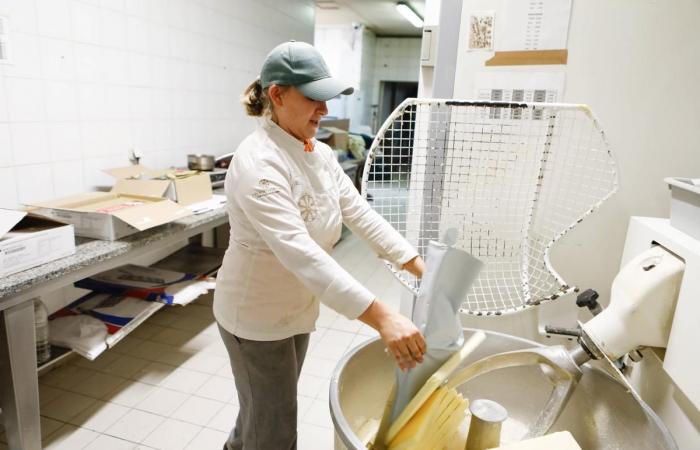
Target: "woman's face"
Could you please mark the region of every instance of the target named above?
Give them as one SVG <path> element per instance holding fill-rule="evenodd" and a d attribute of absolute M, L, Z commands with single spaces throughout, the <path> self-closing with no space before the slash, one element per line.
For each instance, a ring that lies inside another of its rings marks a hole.
<path fill-rule="evenodd" d="M 293 136 L 302 141 L 313 138 L 318 130 L 320 119 L 328 113 L 326 102 L 313 100 L 306 97 L 299 91 L 295 88 L 290 86 L 284 87 L 275 85 L 271 85 L 269 89 L 268 94 L 273 104 L 273 120 L 283 129 Z"/>

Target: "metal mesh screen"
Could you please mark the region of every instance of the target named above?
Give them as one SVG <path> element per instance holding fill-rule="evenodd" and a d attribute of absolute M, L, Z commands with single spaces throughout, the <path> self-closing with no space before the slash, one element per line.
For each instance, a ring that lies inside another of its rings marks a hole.
<path fill-rule="evenodd" d="M 598 122 L 586 106 L 543 103 L 516 103 L 409 99 L 398 107 L 380 129 L 370 150 L 363 175 L 362 194 L 370 199 L 370 204 L 416 247 L 423 256 L 429 240 L 439 240 L 449 228 L 457 229 L 457 245 L 485 262 L 485 267 L 463 305 L 463 312 L 480 315 L 510 313 L 554 299 L 572 290 L 549 263 L 549 251 L 553 243 L 595 209 L 617 189 L 617 178 L 614 160 Z M 398 270 L 387 263 L 402 282 L 417 292 L 418 280 L 407 272 Z"/>

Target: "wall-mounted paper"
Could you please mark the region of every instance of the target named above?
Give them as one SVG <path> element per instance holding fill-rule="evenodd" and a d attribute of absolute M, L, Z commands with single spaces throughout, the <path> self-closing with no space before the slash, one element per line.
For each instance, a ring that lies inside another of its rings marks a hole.
<path fill-rule="evenodd" d="M 571 0 L 506 0 L 502 31 L 498 51 L 566 49 L 571 7 Z"/>
<path fill-rule="evenodd" d="M 494 11 L 470 12 L 469 25 L 469 35 L 468 50 L 492 50 L 494 43 L 495 19 Z"/>
<path fill-rule="evenodd" d="M 560 101 L 563 95 L 565 76 L 564 72 L 497 71 L 496 71 L 485 71 L 476 73 L 475 80 L 475 97 L 480 100 L 487 100 L 519 103 L 520 102 L 545 102 L 549 103 Z M 493 118 L 512 119 L 516 120 L 522 119 L 520 110 L 514 109 L 510 111 L 494 108 L 491 114 Z M 541 119 L 542 110 L 533 110 L 533 119 Z M 501 114 L 513 114 L 513 117 L 502 117 Z"/>

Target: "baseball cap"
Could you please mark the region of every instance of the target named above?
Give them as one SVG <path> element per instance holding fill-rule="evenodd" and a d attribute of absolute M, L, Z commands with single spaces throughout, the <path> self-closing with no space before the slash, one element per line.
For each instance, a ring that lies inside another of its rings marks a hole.
<path fill-rule="evenodd" d="M 275 47 L 267 56 L 262 67 L 260 77 L 262 87 L 266 88 L 272 84 L 294 86 L 306 97 L 319 101 L 327 101 L 342 94 L 347 95 L 354 93 L 354 88 L 340 80 L 331 76 L 329 69 L 319 51 L 311 45 L 305 42 L 289 41 Z"/>

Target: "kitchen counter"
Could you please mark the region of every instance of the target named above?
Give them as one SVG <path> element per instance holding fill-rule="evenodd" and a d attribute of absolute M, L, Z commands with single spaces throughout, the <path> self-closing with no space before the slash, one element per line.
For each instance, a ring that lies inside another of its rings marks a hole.
<path fill-rule="evenodd" d="M 226 207 L 196 215 L 189 216 L 176 221 L 131 235 L 116 241 L 107 241 L 76 237 L 76 253 L 72 255 L 6 277 L 0 281 L 0 309 L 4 309 L 4 303 L 6 299 L 28 288 L 57 279 L 75 272 L 81 272 L 86 268 L 93 267 L 100 262 L 126 254 L 136 249 L 153 246 L 170 236 L 185 233 L 191 230 L 197 230 L 203 226 L 208 227 L 221 225 L 226 222 Z"/>
<path fill-rule="evenodd" d="M 76 254 L 3 278 L 0 282 L 0 380 L 0 404 L 8 444 L 11 449 L 41 450 L 41 441 L 39 410 L 38 383 L 35 350 L 33 298 L 71 285 L 76 281 L 133 261 L 139 257 L 155 254 L 193 236 L 211 230 L 228 222 L 226 205 L 211 211 L 186 217 L 170 223 L 137 233 L 116 241 L 104 241 L 76 237 Z"/>

